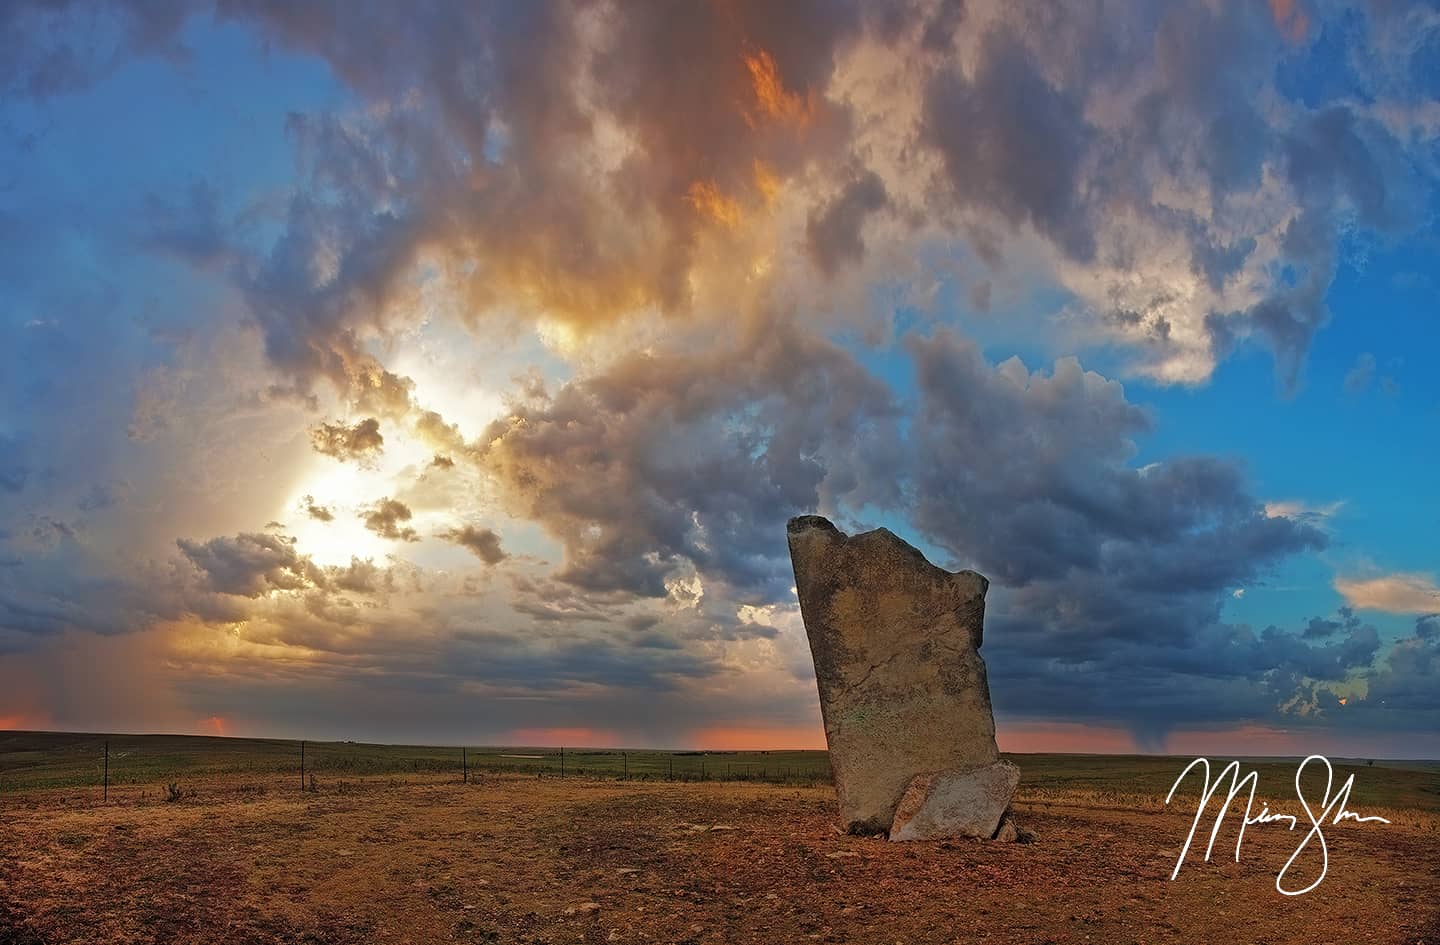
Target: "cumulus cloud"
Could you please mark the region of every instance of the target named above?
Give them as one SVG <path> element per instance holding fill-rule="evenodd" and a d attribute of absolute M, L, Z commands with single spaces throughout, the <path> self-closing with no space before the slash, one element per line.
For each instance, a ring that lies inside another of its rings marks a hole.
<path fill-rule="evenodd" d="M 555 4 L 319 7 L 224 2 L 213 15 L 274 47 L 326 63 L 346 111 L 290 113 L 298 176 L 278 194 L 233 194 L 200 176 L 144 198 L 120 230 L 157 260 L 208 282 L 245 343 L 192 352 L 212 325 L 111 316 L 145 309 L 112 279 L 58 280 L 11 295 L 18 318 L 0 346 L 0 388 L 12 404 L 46 403 L 58 419 L 82 419 L 100 390 L 136 390 L 125 417 L 102 416 L 72 435 L 17 426 L 0 445 L 0 643 L 76 630 L 140 630 L 186 614 L 205 625 L 248 620 L 241 637 L 248 665 L 303 651 L 336 680 L 382 674 L 416 689 L 475 686 L 493 698 L 602 689 L 623 714 L 625 686 L 739 699 L 783 714 L 812 703 L 795 629 L 781 522 L 820 509 L 850 524 L 908 526 L 939 554 L 994 577 L 990 658 L 1003 713 L 1115 719 L 1160 730 L 1228 707 L 1237 719 L 1324 713 L 1331 687 L 1368 677 L 1377 700 L 1410 701 L 1432 671 L 1432 624 L 1387 652 L 1353 611 L 1260 631 L 1226 620 L 1224 610 L 1286 558 L 1323 548 L 1334 506 L 1259 499 L 1235 462 L 1201 454 L 1136 464 L 1136 442 L 1164 422 L 1128 398 L 1121 379 L 1199 385 L 1239 345 L 1268 347 L 1282 387 L 1296 389 L 1335 273 L 1351 243 L 1408 232 L 1435 189 L 1434 130 L 1410 64 L 1425 23 L 1385 10 L 1274 16 L 1260 4 L 1061 6 L 1002 2 L 742 3 L 717 5 Z M 182 57 L 185 21 L 210 14 L 182 4 L 11 4 L 0 17 L 0 82 L 9 97 L 45 102 L 98 83 L 132 56 Z M 322 567 L 289 535 L 253 531 L 303 490 L 303 525 L 333 537 L 354 494 L 304 482 L 307 427 L 310 447 L 375 480 L 358 521 L 390 542 L 453 541 L 492 567 L 520 546 L 494 511 L 534 525 L 554 564 L 518 551 L 499 582 L 478 567 L 439 591 L 418 574 L 362 558 Z M 482 414 L 422 366 L 465 330 L 481 364 L 510 339 L 534 341 L 536 372 L 507 386 L 496 369 Z M 1352 607 L 1427 614 L 1440 608 L 1428 577 L 1394 575 L 1336 581 Z M 1318 64 L 1316 36 L 1342 35 L 1353 50 L 1336 90 L 1295 97 L 1285 75 Z M 952 298 L 984 311 L 997 348 L 1065 348 L 993 364 L 953 326 Z M 72 227 L 48 210 L 31 220 L 0 212 L 8 243 L 67 247 Z M 105 558 L 137 536 L 158 571 L 115 574 Z M 82 505 L 97 478 L 149 483 L 135 499 Z M 772 698 L 724 689 L 779 667 L 790 681 Z M 0 260 L 0 279 L 24 286 L 34 249 Z M 413 521 L 443 510 L 449 521 L 488 521 L 421 537 Z M 149 518 L 167 485 L 195 493 Z M 66 370 L 94 385 L 76 394 L 54 381 Z M 1119 362 L 1097 374 L 1090 351 Z M 135 435 L 115 448 L 106 427 Z M 214 657 L 186 654 L 202 673 Z"/>
<path fill-rule="evenodd" d="M 412 519 L 412 511 L 404 502 L 390 498 L 382 498 L 367 510 L 361 512 L 359 516 L 362 520 L 366 528 L 387 539 L 399 541 L 414 542 L 419 540 L 419 536 L 415 529 L 405 524 Z"/>
<path fill-rule="evenodd" d="M 1003 583 L 1018 587 L 1101 578 L 1115 583 L 1116 592 L 1209 593 L 1247 582 L 1262 566 L 1295 552 L 1324 546 L 1324 534 L 1300 522 L 1267 516 L 1234 465 L 1206 457 L 1182 458 L 1141 468 L 1130 466 L 1135 436 L 1150 430 L 1151 416 L 1127 400 L 1121 386 L 1065 358 L 1049 373 L 1031 372 L 1015 358 L 992 369 L 973 344 L 948 333 L 910 340 L 921 396 L 913 437 L 917 448 L 912 481 L 916 521 L 932 539 Z"/>
<path fill-rule="evenodd" d="M 1346 504 L 1345 500 L 1339 500 L 1327 503 L 1312 503 L 1300 500 L 1278 500 L 1266 502 L 1263 507 L 1265 516 L 1273 518 L 1288 518 L 1314 525 L 1322 525 L 1342 510 Z"/>
<path fill-rule="evenodd" d="M 440 537 L 447 541 L 460 545 L 470 551 L 486 564 L 493 566 L 509 556 L 502 548 L 500 536 L 492 529 L 466 525 L 457 529 L 450 529 L 440 533 Z"/>
<path fill-rule="evenodd" d="M 1440 611 L 1440 588 L 1431 575 L 1415 573 L 1396 573 L 1367 578 L 1353 577 L 1337 577 L 1334 582 L 1335 588 L 1353 608 L 1383 611 L 1400 614 L 1427 614 Z"/>
<path fill-rule="evenodd" d="M 282 534 L 244 533 L 231 538 L 217 537 L 204 542 L 182 539 L 176 541 L 179 549 L 201 574 L 206 588 L 220 593 L 246 597 L 258 597 L 273 590 L 295 590 L 311 586 L 322 580 L 319 570 L 309 557 L 298 552 L 293 539 Z"/>
<path fill-rule="evenodd" d="M 873 171 L 866 171 L 851 182 L 830 202 L 811 211 L 806 226 L 807 249 L 816 265 L 826 274 L 834 274 L 842 264 L 863 260 L 865 248 L 861 231 L 866 219 L 886 206 L 888 200 L 883 182 Z"/>
<path fill-rule="evenodd" d="M 1307 345 L 1330 316 L 1323 303 L 1346 232 L 1396 233 L 1416 224 L 1415 197 L 1433 189 L 1434 163 L 1418 146 L 1407 105 L 1414 80 L 1357 55 L 1348 77 L 1358 93 L 1312 104 L 1282 95 L 1278 66 L 1316 53 L 1259 5 L 1122 5 L 1100 9 L 983 2 L 901 4 L 872 10 L 818 1 L 659 10 L 622 4 L 430 10 L 408 17 L 374 6 L 366 17 L 296 11 L 272 4 L 223 5 L 220 13 L 285 46 L 323 58 L 373 108 L 365 122 L 296 114 L 290 126 L 313 182 L 336 199 L 296 193 L 283 235 L 270 253 L 234 267 L 274 362 L 306 383 L 327 377 L 377 413 L 405 409 L 411 390 L 357 341 L 416 318 L 415 269 L 436 266 L 470 317 L 504 310 L 594 327 L 645 311 L 697 314 L 788 241 L 804 245 L 827 276 L 863 258 L 866 221 L 890 215 L 889 235 L 921 246 L 939 234 L 996 269 L 1036 266 L 1069 295 L 1095 342 L 1120 342 L 1135 352 L 1130 369 L 1166 382 L 1199 383 L 1235 343 L 1253 337 L 1272 347 L 1283 383 L 1297 384 Z M 186 12 L 120 4 L 122 52 L 143 54 L 174 43 Z M 44 56 L 15 61 L 11 85 L 40 96 L 79 82 L 39 78 L 75 56 L 60 42 Z M 1395 18 L 1378 11 L 1342 25 L 1357 47 L 1395 43 Z M 168 241 L 204 258 L 219 251 L 207 228 L 181 222 Z M 188 197 L 192 220 L 214 219 L 203 188 Z M 855 75 L 876 79 L 883 93 L 857 94 Z"/>
<path fill-rule="evenodd" d="M 666 580 L 690 564 L 749 593 L 777 599 L 789 591 L 785 550 L 774 528 L 791 514 L 831 504 L 851 492 L 890 501 L 895 486 L 886 464 L 899 457 L 893 422 L 897 413 L 889 390 L 837 346 L 778 327 L 773 333 L 729 351 L 639 354 L 619 360 L 604 372 L 568 383 L 539 403 L 522 405 L 486 429 L 477 461 L 495 477 L 503 501 L 513 513 L 537 521 L 563 544 L 566 558 L 556 577 L 589 590 L 666 597 Z"/>
<path fill-rule="evenodd" d="M 367 461 L 383 450 L 384 439 L 380 431 L 378 419 L 371 417 L 359 421 L 352 425 L 340 423 L 322 423 L 311 430 L 311 443 L 315 452 L 333 457 L 341 461 L 352 460 Z"/>
<path fill-rule="evenodd" d="M 306 514 L 312 519 L 325 522 L 333 521 L 334 517 L 331 507 L 318 504 L 312 495 L 307 495 L 302 498 L 303 508 Z"/>

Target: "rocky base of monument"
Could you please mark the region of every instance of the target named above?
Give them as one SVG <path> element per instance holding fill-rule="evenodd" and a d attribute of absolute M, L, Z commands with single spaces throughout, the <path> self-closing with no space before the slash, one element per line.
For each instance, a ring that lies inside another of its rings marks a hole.
<path fill-rule="evenodd" d="M 1007 819 L 1010 801 L 1018 785 L 1020 773 L 1016 766 L 1006 761 L 999 761 L 993 764 L 967 769 L 954 769 L 913 776 L 899 803 L 888 836 L 891 841 L 926 840 L 965 837 L 988 839 L 1018 839 L 1019 832 L 1012 818 Z M 1001 830 L 1007 822 L 1010 830 Z"/>

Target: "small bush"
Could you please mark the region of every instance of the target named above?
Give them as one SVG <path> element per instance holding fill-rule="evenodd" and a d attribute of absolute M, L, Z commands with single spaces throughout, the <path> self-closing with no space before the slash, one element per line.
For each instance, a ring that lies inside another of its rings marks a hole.
<path fill-rule="evenodd" d="M 165 790 L 164 799 L 167 802 L 176 802 L 181 800 L 186 796 L 186 792 L 173 782 L 168 784 Z"/>

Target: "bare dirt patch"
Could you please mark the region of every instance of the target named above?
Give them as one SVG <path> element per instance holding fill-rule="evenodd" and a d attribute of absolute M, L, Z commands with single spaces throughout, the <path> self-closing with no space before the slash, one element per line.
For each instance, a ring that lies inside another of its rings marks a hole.
<path fill-rule="evenodd" d="M 1190 822 L 1184 815 L 1073 801 L 1020 804 L 1021 823 L 1038 836 L 1031 845 L 963 841 L 898 844 L 837 834 L 831 790 L 758 784 L 672 784 L 488 776 L 472 785 L 412 779 L 326 785 L 318 792 L 246 790 L 241 780 L 220 778 L 193 784 L 194 796 L 171 804 L 133 789 L 105 808 L 70 792 L 37 792 L 0 799 L 0 945 L 55 945 L 59 943 L 650 942 L 1076 943 L 1221 942 L 1271 943 L 1361 941 L 1410 945 L 1440 942 L 1440 834 L 1432 823 L 1339 826 L 1328 830 L 1330 874 L 1318 891 L 1296 899 L 1278 895 L 1273 878 L 1300 838 L 1275 825 L 1249 827 L 1240 864 L 1232 862 L 1233 828 L 1226 827 L 1211 865 L 1193 860 L 1174 883 L 1167 880 Z"/>

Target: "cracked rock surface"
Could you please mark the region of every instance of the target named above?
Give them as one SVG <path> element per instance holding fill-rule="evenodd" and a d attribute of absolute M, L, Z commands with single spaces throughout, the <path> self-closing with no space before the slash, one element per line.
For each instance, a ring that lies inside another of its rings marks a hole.
<path fill-rule="evenodd" d="M 901 799 L 915 775 L 986 767 L 999 761 L 985 667 L 979 654 L 987 579 L 973 571 L 949 572 L 929 562 L 921 552 L 885 528 L 848 537 L 820 515 L 790 519 L 787 531 L 798 596 L 813 658 L 843 827 L 851 833 L 887 833 Z"/>
<path fill-rule="evenodd" d="M 891 841 L 922 840 L 964 836 L 1013 842 L 1018 839 L 1018 829 L 1011 819 L 1009 833 L 1001 837 L 998 832 L 1019 781 L 1019 768 L 1004 760 L 978 768 L 916 775 L 911 781 L 898 806 L 889 835 Z"/>

